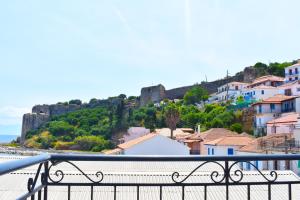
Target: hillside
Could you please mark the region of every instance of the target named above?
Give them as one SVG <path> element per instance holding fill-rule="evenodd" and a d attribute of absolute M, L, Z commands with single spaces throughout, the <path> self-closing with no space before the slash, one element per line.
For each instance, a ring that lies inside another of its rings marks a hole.
<path fill-rule="evenodd" d="M 242 112 L 238 110 L 234 111 L 227 105 L 207 105 L 200 109 L 195 104 L 195 102 L 189 102 L 182 100 L 175 103 L 166 99 L 183 99 L 184 95 L 196 88 L 202 88 L 211 94 L 218 86 L 234 80 L 245 81 L 250 81 L 257 77 L 268 74 L 279 75 L 284 75 L 284 68 L 295 62 L 286 62 L 284 63 L 271 63 L 268 65 L 261 63 L 257 63 L 253 66 L 247 68 L 235 76 L 208 83 L 203 81 L 200 85 L 188 86 L 167 90 L 161 85 L 143 88 L 139 97 L 127 97 L 123 94 L 116 97 L 112 97 L 105 100 L 92 99 L 87 103 L 83 103 L 79 100 L 72 100 L 67 102 L 50 105 L 40 105 L 34 106 L 31 113 L 24 115 L 23 119 L 21 143 L 28 147 L 49 149 L 48 148 L 77 150 L 98 151 L 113 147 L 116 143 L 117 134 L 126 131 L 129 126 L 144 126 L 152 130 L 159 128 L 166 127 L 166 119 L 165 115 L 166 109 L 170 106 L 175 106 L 181 116 L 177 126 L 182 127 L 195 128 L 196 124 L 201 124 L 202 129 L 217 128 L 227 128 L 240 132 L 245 131 L 242 127 Z M 160 103 L 160 106 L 154 106 L 154 103 Z M 198 102 L 202 101 L 201 97 Z"/>

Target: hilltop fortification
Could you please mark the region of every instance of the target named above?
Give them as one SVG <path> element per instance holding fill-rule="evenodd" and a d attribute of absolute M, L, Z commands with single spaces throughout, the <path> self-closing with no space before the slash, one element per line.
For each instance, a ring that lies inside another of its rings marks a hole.
<path fill-rule="evenodd" d="M 109 98 L 104 100 L 93 99 L 88 103 L 83 104 L 79 103 L 61 103 L 49 105 L 37 105 L 33 107 L 31 113 L 24 114 L 23 118 L 21 138 L 21 143 L 25 142 L 26 133 L 31 130 L 35 130 L 50 120 L 52 116 L 57 116 L 85 108 L 92 108 L 100 106 L 104 106 L 117 105 L 123 102 L 121 98 Z M 176 88 L 174 89 L 166 90 L 163 85 L 160 84 L 156 86 L 145 87 L 141 89 L 141 93 L 138 101 L 135 105 L 143 106 L 149 103 L 157 103 L 161 101 L 166 98 L 171 100 L 176 99 L 181 99 L 184 95 L 193 85 Z M 206 89 L 210 93 L 216 92 L 218 87 L 232 81 L 237 81 L 250 82 L 258 76 L 257 71 L 252 67 L 247 67 L 243 72 L 239 72 L 234 76 L 210 82 L 203 82 L 199 85 Z"/>
<path fill-rule="evenodd" d="M 186 86 L 168 90 L 166 90 L 164 86 L 160 84 L 156 86 L 146 87 L 141 89 L 140 101 L 140 105 L 143 106 L 149 103 L 157 103 L 161 101 L 166 98 L 171 100 L 176 99 L 181 99 L 188 90 L 193 87 L 193 85 L 189 86 Z M 217 88 L 221 86 L 230 82 L 236 81 L 243 82 L 250 82 L 256 78 L 257 78 L 258 74 L 256 70 L 252 67 L 247 67 L 243 71 L 238 73 L 234 76 L 230 76 L 230 77 L 210 82 L 203 82 L 197 85 L 199 85 L 204 88 L 211 94 L 217 91 Z"/>

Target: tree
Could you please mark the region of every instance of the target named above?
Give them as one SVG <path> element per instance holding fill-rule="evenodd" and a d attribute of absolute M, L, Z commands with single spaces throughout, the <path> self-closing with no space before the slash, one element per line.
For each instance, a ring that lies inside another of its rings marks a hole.
<path fill-rule="evenodd" d="M 203 88 L 199 86 L 195 86 L 188 90 L 184 96 L 184 103 L 187 104 L 191 104 L 200 103 L 198 102 L 204 101 L 208 99 L 208 92 Z"/>
<path fill-rule="evenodd" d="M 168 127 L 170 128 L 171 132 L 171 139 L 173 139 L 173 132 L 176 128 L 176 126 L 180 119 L 180 115 L 179 111 L 175 105 L 174 104 L 170 104 L 166 107 L 165 114 L 165 120 Z"/>
<path fill-rule="evenodd" d="M 73 99 L 75 100 L 71 100 L 70 99 L 69 104 L 81 105 L 82 103 L 82 101 L 78 99 Z"/>
<path fill-rule="evenodd" d="M 239 123 L 235 123 L 230 126 L 230 130 L 238 133 L 242 133 L 243 132 L 243 128 L 241 124 Z"/>

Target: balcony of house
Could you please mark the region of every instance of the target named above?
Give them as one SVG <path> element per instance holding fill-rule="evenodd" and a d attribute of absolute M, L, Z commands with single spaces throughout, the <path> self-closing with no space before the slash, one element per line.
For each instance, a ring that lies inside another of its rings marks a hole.
<path fill-rule="evenodd" d="M 292 71 L 294 72 L 289 72 L 285 73 L 285 76 L 290 76 L 299 75 L 299 72 L 297 71 Z"/>
<path fill-rule="evenodd" d="M 111 200 L 123 199 L 127 200 L 140 199 L 152 200 L 157 199 L 180 200 L 213 199 L 284 199 L 300 199 L 300 179 L 294 169 L 300 159 L 300 155 L 266 155 L 244 156 L 126 156 L 66 155 L 50 155 L 49 154 L 6 162 L 0 164 L 0 176 L 1 186 L 0 199 L 7 199 L 100 199 Z M 271 169 L 266 168 L 261 162 L 273 163 Z M 276 166 L 281 162 L 287 163 L 284 168 Z"/>

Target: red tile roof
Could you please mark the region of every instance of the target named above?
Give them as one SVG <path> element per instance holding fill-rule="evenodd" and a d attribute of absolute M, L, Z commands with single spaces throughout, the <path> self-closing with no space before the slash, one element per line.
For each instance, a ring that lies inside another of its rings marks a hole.
<path fill-rule="evenodd" d="M 286 138 L 288 140 L 292 139 L 291 134 L 273 134 L 271 135 L 270 135 L 258 138 L 253 140 L 247 145 L 239 149 L 238 151 L 244 152 L 259 153 L 266 153 L 266 150 L 267 152 L 269 148 L 278 146 L 279 145 L 285 142 Z"/>
<path fill-rule="evenodd" d="M 267 124 L 293 124 L 297 123 L 299 115 L 298 113 L 291 113 L 293 114 L 289 114 L 273 120 L 267 122 Z"/>
<path fill-rule="evenodd" d="M 264 76 L 257 78 L 253 81 L 251 85 L 261 83 L 268 81 L 274 81 L 283 82 L 284 80 L 284 78 L 282 77 L 271 75 L 267 75 L 265 76 Z"/>
<path fill-rule="evenodd" d="M 291 100 L 297 98 L 297 96 L 287 96 L 280 94 L 278 94 L 272 97 L 270 97 L 260 102 L 258 102 L 252 105 L 261 104 L 268 104 L 273 103 L 277 104 L 275 103 L 279 104 L 284 101 Z"/>
<path fill-rule="evenodd" d="M 209 141 L 203 144 L 207 145 L 224 146 L 243 146 L 247 145 L 254 140 L 252 138 L 247 135 L 248 136 L 242 135 L 229 135 L 215 140 Z"/>

